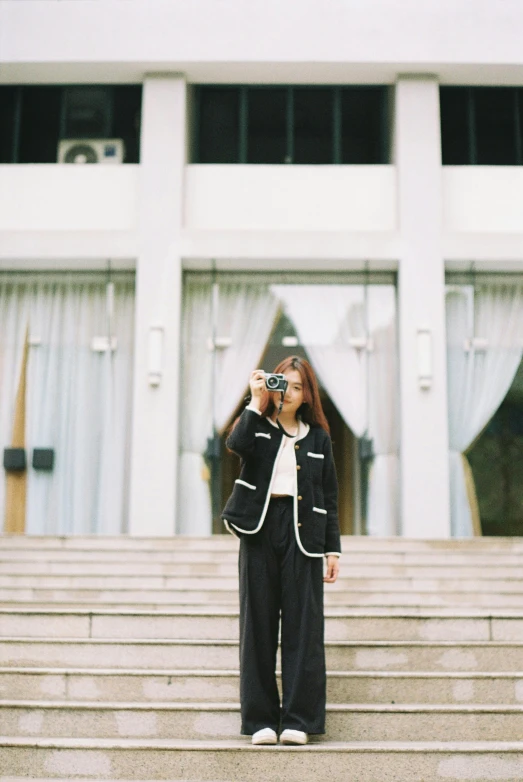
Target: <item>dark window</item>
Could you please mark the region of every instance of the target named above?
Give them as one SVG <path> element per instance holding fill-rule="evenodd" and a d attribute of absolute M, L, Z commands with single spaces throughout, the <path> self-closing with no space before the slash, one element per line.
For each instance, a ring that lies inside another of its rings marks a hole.
<path fill-rule="evenodd" d="M 57 150 L 59 135 L 62 98 L 62 88 L 54 86 L 36 87 L 31 86 L 22 88 L 22 100 L 19 151 L 19 163 L 53 163 L 57 161 Z"/>
<path fill-rule="evenodd" d="M 215 86 L 203 86 L 195 89 L 197 118 L 192 160 L 198 163 L 334 164 L 339 163 L 364 163 L 371 164 L 388 163 L 390 159 L 389 142 L 388 89 L 382 86 L 360 87 L 278 86 L 273 87 Z"/>
<path fill-rule="evenodd" d="M 284 88 L 248 88 L 247 93 L 248 98 L 247 163 L 264 164 L 280 164 L 286 162 L 287 150 L 287 118 L 288 90 Z"/>
<path fill-rule="evenodd" d="M 238 88 L 202 88 L 199 93 L 199 117 L 198 162 L 205 163 L 237 163 L 239 158 L 239 106 L 240 92 Z"/>
<path fill-rule="evenodd" d="M 516 165 L 515 120 L 515 88 L 478 88 L 473 90 L 475 106 L 475 115 L 477 146 L 477 164 L 482 165 Z"/>
<path fill-rule="evenodd" d="M 333 163 L 333 90 L 329 88 L 303 88 L 299 87 L 293 89 L 293 123 L 294 129 L 292 162 L 299 164 L 326 164 Z"/>
<path fill-rule="evenodd" d="M 343 89 L 341 93 L 341 162 L 345 164 L 376 164 L 389 162 L 388 138 L 389 139 L 387 100 L 387 89 L 382 87 L 352 87 Z"/>
<path fill-rule="evenodd" d="M 16 162 L 15 135 L 17 104 L 19 97 L 19 91 L 18 87 L 8 86 L 0 87 L 0 163 L 9 163 Z"/>
<path fill-rule="evenodd" d="M 440 93 L 442 160 L 444 165 L 522 165 L 523 125 L 523 113 L 521 103 L 522 89 L 513 87 L 441 87 Z"/>
<path fill-rule="evenodd" d="M 141 116 L 142 88 L 138 85 L 124 85 L 113 88 L 112 137 L 123 139 L 125 147 L 125 155 L 124 162 L 129 163 L 140 163 L 140 138 Z"/>
<path fill-rule="evenodd" d="M 59 139 L 72 138 L 122 138 L 125 145 L 125 162 L 139 163 L 141 99 L 142 93 L 141 85 L 108 86 L 54 86 L 21 86 L 0 88 L 0 162 L 41 163 L 55 163 L 58 158 Z"/>
<path fill-rule="evenodd" d="M 444 87 L 440 91 L 441 134 L 442 138 L 442 159 L 443 165 L 460 165 L 466 163 L 473 162 L 471 158 L 469 120 L 470 122 L 469 88 L 457 87 Z"/>

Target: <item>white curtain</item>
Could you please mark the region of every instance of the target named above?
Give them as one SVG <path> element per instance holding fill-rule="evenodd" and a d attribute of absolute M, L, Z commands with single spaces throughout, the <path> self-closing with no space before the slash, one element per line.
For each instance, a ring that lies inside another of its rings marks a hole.
<path fill-rule="evenodd" d="M 304 347 L 321 383 L 327 391 L 346 423 L 357 437 L 361 437 L 367 429 L 367 351 L 355 349 L 350 342 L 353 337 L 365 339 L 366 327 L 363 286 L 333 285 L 272 285 L 271 290 L 281 301 L 286 314 L 293 323 L 300 342 Z"/>
<path fill-rule="evenodd" d="M 0 438 L 3 448 L 9 444 L 25 329 L 29 324 L 30 344 L 26 400 L 26 444 L 28 457 L 27 532 L 37 534 L 117 534 L 126 530 L 129 487 L 129 463 L 134 311 L 134 275 L 117 275 L 114 279 L 114 315 L 112 319 L 112 334 L 117 340 L 116 351 L 95 352 L 90 345 L 94 337 L 107 338 L 109 324 L 105 275 L 71 274 L 0 275 Z M 50 472 L 34 470 L 31 465 L 32 448 L 53 448 L 55 452 L 54 469 Z M 3 515 L 5 500 L 5 481 L 0 481 L 0 507 Z"/>
<path fill-rule="evenodd" d="M 221 281 L 213 303 L 212 283 L 188 277 L 184 293 L 183 337 L 184 359 L 182 390 L 182 426 L 179 483 L 178 521 L 177 528 L 180 534 L 205 535 L 210 534 L 212 518 L 209 476 L 203 456 L 214 428 L 220 432 L 226 427 L 248 386 L 248 377 L 261 358 L 273 327 L 278 310 L 278 302 L 264 285 L 235 282 Z M 229 338 L 230 346 L 212 349 L 213 331 L 216 338 Z"/>
<path fill-rule="evenodd" d="M 484 283 L 473 292 L 471 287 L 450 286 L 446 294 L 449 426 L 450 456 L 451 531 L 453 536 L 471 536 L 473 532 L 472 514 L 467 490 L 465 452 L 479 435 L 497 410 L 509 390 L 522 358 L 523 350 L 523 285 Z M 477 341 L 469 343 L 473 335 Z"/>
<path fill-rule="evenodd" d="M 231 347 L 216 351 L 215 422 L 218 431 L 222 432 L 229 422 L 241 399 L 248 391 L 248 381 L 250 372 L 258 367 L 273 328 L 279 308 L 279 303 L 266 286 L 232 282 L 220 284 L 217 326 L 217 336 L 225 335 L 231 337 Z"/>
<path fill-rule="evenodd" d="M 367 496 L 367 534 L 377 536 L 393 536 L 401 534 L 399 518 L 399 473 L 398 376 L 395 291 L 394 286 L 369 286 L 368 297 L 368 322 L 372 348 L 369 354 L 369 386 L 368 393 L 369 415 L 369 434 L 373 444 L 374 457 L 370 465 Z"/>
<path fill-rule="evenodd" d="M 366 432 L 373 441 L 375 455 L 369 474 L 367 513 L 367 533 L 373 535 L 394 535 L 398 533 L 398 501 L 397 492 L 398 470 L 396 337 L 394 289 L 390 286 L 369 286 L 367 303 L 363 286 L 347 285 L 274 285 L 270 288 L 282 302 L 286 315 L 290 318 L 320 380 L 346 423 L 357 437 L 362 437 Z M 370 339 L 366 345 L 367 332 Z"/>
<path fill-rule="evenodd" d="M 182 325 L 183 362 L 181 392 L 181 446 L 179 466 L 177 532 L 181 534 L 210 535 L 212 516 L 208 473 L 203 456 L 212 428 L 212 356 L 208 342 L 212 335 L 212 287 L 210 283 L 188 276 L 184 288 L 184 303 Z"/>

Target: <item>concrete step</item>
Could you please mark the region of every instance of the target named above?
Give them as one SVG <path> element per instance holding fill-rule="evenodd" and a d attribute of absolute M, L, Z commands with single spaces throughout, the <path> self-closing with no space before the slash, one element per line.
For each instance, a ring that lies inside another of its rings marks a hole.
<path fill-rule="evenodd" d="M 210 740 L 236 738 L 240 730 L 240 708 L 238 703 L 118 703 L 1 701 L 0 712 L 3 735 L 11 737 L 43 735 L 65 738 L 121 738 Z M 407 735 L 410 741 L 450 741 L 458 734 L 463 741 L 480 741 L 486 735 L 493 741 L 519 741 L 523 733 L 523 705 L 429 705 L 337 704 L 327 706 L 326 731 L 325 738 L 330 741 L 344 741 L 350 736 L 352 741 L 403 741 Z"/>
<path fill-rule="evenodd" d="M 53 609 L 66 612 L 80 608 L 93 611 L 102 608 L 113 611 L 166 610 L 180 610 L 189 611 L 192 607 L 213 605 L 218 611 L 234 610 L 238 608 L 238 593 L 234 590 L 198 592 L 162 590 L 74 590 L 38 589 L 13 587 L 0 589 L 0 608 L 32 609 L 42 611 Z M 381 607 L 390 606 L 405 608 L 409 606 L 438 608 L 463 606 L 507 609 L 511 607 L 523 610 L 523 593 L 510 594 L 462 592 L 368 592 L 361 590 L 334 591 L 329 589 L 324 596 L 326 608 L 342 606 L 347 609 L 363 606 Z"/>
<path fill-rule="evenodd" d="M 220 613 L 217 608 L 194 607 L 189 611 L 119 611 L 75 609 L 71 611 L 26 609 L 1 609 L 0 614 L 0 637 L 19 636 L 49 638 L 107 638 L 134 639 L 138 638 L 161 639 L 236 639 L 238 635 L 238 611 L 229 609 Z M 342 607 L 331 607 L 326 612 L 325 626 L 326 638 L 333 640 L 449 640 L 499 641 L 523 640 L 523 611 L 499 609 L 391 607 L 387 609 L 367 607 L 355 608 L 349 611 Z"/>
<path fill-rule="evenodd" d="M 236 563 L 230 562 L 195 563 L 188 561 L 180 563 L 172 562 L 161 562 L 157 563 L 124 561 L 107 563 L 101 562 L 73 561 L 55 562 L 7 561 L 0 561 L 0 574 L 9 576 L 20 575 L 42 576 L 49 575 L 105 575 L 109 569 L 112 575 L 156 576 L 184 576 L 223 577 L 237 580 L 238 567 Z M 488 566 L 479 564 L 453 565 L 447 560 L 437 564 L 401 564 L 395 565 L 363 564 L 342 564 L 341 581 L 349 575 L 353 578 L 382 578 L 387 577 L 427 579 L 456 579 L 471 578 L 479 580 L 490 579 L 520 579 L 522 574 L 522 564 Z"/>
<path fill-rule="evenodd" d="M 39 575 L 23 574 L 0 575 L 0 588 L 31 588 L 79 590 L 87 589 L 116 590 L 140 590 L 201 591 L 209 592 L 222 591 L 238 593 L 238 578 L 221 576 L 206 577 L 201 575 L 196 579 L 190 576 L 134 575 L 103 575 L 43 574 Z M 454 592 L 516 594 L 523 593 L 523 568 L 519 577 L 511 577 L 495 579 L 487 577 L 483 578 L 477 574 L 473 577 L 463 577 L 459 568 L 452 578 L 421 578 L 416 576 L 396 577 L 353 576 L 352 572 L 342 574 L 334 585 L 328 585 L 325 591 L 326 595 L 357 589 L 372 592 L 410 591 L 415 593 L 422 592 Z"/>
<path fill-rule="evenodd" d="M 142 703 L 151 701 L 164 702 L 237 702 L 239 698 L 239 670 L 129 670 L 0 668 L 0 699 L 38 701 L 105 701 Z M 374 671 L 355 672 L 329 671 L 327 675 L 327 699 L 329 703 L 424 704 L 494 704 L 523 705 L 523 673 L 477 673 L 449 672 L 445 673 Z"/>
<path fill-rule="evenodd" d="M 234 550 L 223 550 L 219 547 L 207 550 L 175 550 L 144 549 L 140 550 L 66 549 L 26 549 L 3 549 L 0 544 L 0 562 L 39 564 L 46 563 L 60 564 L 65 562 L 82 564 L 97 563 L 113 564 L 130 563 L 147 564 L 153 567 L 163 564 L 186 564 L 189 558 L 192 564 L 211 564 L 223 563 L 236 566 L 238 558 L 237 546 Z M 523 551 L 472 550 L 464 552 L 460 550 L 438 551 L 414 551 L 390 550 L 386 551 L 358 550 L 349 548 L 343 552 L 343 565 L 408 565 L 451 566 L 464 565 L 489 567 L 506 565 L 519 566 L 523 565 Z"/>
<path fill-rule="evenodd" d="M 233 550 L 238 548 L 238 539 L 228 533 L 209 536 L 182 536 L 172 535 L 163 537 L 137 536 L 124 534 L 113 536 L 91 535 L 50 536 L 26 535 L 8 535 L 0 533 L 0 548 L 61 549 L 142 550 L 152 549 L 163 550 L 211 550 L 217 548 L 225 550 Z M 445 551 L 506 550 L 523 551 L 523 537 L 483 537 L 442 539 L 393 537 L 376 537 L 344 535 L 341 538 L 345 548 L 355 550 L 383 551 L 398 550 L 430 551 L 435 550 Z"/>
<path fill-rule="evenodd" d="M 325 778 L 358 782 L 380 782 L 384 780 L 407 782 L 446 780 L 473 780 L 477 782 L 515 780 L 523 778 L 523 746 L 521 742 L 349 742 L 321 742 L 302 747 L 253 747 L 246 738 L 229 741 L 190 742 L 173 740 L 109 739 L 15 739 L 0 737 L 0 767 L 3 773 L 2 782 L 13 782 L 13 777 L 47 782 L 51 779 L 86 780 L 86 771 L 90 780 L 168 780 L 172 782 L 258 782 L 263 779 L 269 782 L 307 782 Z"/>
<path fill-rule="evenodd" d="M 237 668 L 239 656 L 238 642 L 233 640 L 211 641 L 191 639 L 177 640 L 126 639 L 125 643 L 118 639 L 50 639 L 6 638 L 0 640 L 0 666 L 18 667 L 75 668 L 158 669 L 171 671 L 175 669 L 228 670 Z M 514 672 L 521 670 L 523 658 L 523 642 L 463 641 L 326 641 L 327 668 L 332 671 L 363 671 L 504 672 Z"/>

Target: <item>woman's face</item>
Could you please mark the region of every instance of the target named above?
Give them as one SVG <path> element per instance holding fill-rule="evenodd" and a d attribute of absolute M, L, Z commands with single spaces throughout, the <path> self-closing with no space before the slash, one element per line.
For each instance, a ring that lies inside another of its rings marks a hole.
<path fill-rule="evenodd" d="M 298 370 L 290 370 L 284 373 L 286 379 L 288 383 L 287 389 L 284 396 L 284 402 L 282 412 L 289 414 L 295 414 L 302 404 L 304 396 L 303 391 L 303 382 L 300 374 Z M 280 394 L 275 393 L 273 397 L 276 408 L 279 408 L 280 398 Z"/>

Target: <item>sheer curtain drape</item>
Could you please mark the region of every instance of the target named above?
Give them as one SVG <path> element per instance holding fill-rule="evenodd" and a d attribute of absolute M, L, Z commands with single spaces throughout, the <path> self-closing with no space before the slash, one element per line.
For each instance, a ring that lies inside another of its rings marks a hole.
<path fill-rule="evenodd" d="M 208 345 L 213 333 L 212 318 L 212 283 L 189 278 L 185 282 L 182 328 L 183 362 L 181 393 L 181 446 L 179 466 L 177 532 L 183 534 L 203 535 L 210 534 L 212 514 L 207 470 L 203 456 L 212 428 L 212 354 Z"/>
<path fill-rule="evenodd" d="M 475 291 L 470 287 L 449 286 L 446 296 L 449 427 L 450 455 L 451 532 L 453 536 L 470 536 L 474 533 L 473 512 L 475 496 L 471 472 L 465 454 L 495 413 L 509 390 L 522 358 L 523 350 L 523 285 L 483 283 Z"/>
<path fill-rule="evenodd" d="M 369 416 L 369 434 L 373 444 L 374 457 L 371 462 L 368 479 L 367 504 L 367 535 L 394 536 L 401 533 L 399 518 L 399 454 L 398 397 L 398 377 L 395 290 L 392 286 L 371 286 L 368 296 L 368 322 L 372 348 L 369 354 L 368 394 Z"/>
<path fill-rule="evenodd" d="M 222 281 L 213 295 L 212 281 L 188 277 L 184 294 L 183 336 L 184 356 L 182 377 L 181 436 L 177 529 L 180 534 L 210 535 L 212 520 L 209 474 L 203 455 L 215 427 L 220 433 L 226 427 L 247 388 L 249 374 L 261 358 L 274 325 L 279 304 L 265 285 Z M 230 346 L 213 348 L 213 337 L 230 339 Z"/>
<path fill-rule="evenodd" d="M 134 311 L 134 275 L 117 275 L 114 280 L 114 302 L 111 332 L 117 340 L 117 350 L 94 352 L 91 344 L 94 337 L 107 338 L 109 317 L 106 281 L 104 275 L 71 274 L 0 275 L 0 433 L 3 448 L 10 443 L 14 398 L 25 331 L 28 324 L 31 342 L 29 357 L 26 399 L 26 439 L 29 461 L 26 531 L 35 534 L 116 534 L 126 530 L 129 487 L 129 463 Z M 52 472 L 39 472 L 30 466 L 31 452 L 34 447 L 54 448 L 55 464 Z M 0 484 L 0 509 L 4 510 L 5 486 L 3 480 Z"/>
<path fill-rule="evenodd" d="M 394 289 L 390 286 L 371 286 L 366 301 L 363 286 L 334 285 L 274 285 L 270 288 L 281 301 L 286 314 L 294 325 L 300 341 L 307 353 L 319 379 L 339 411 L 345 422 L 358 438 L 366 433 L 372 438 L 375 454 L 369 473 L 367 513 L 367 533 L 373 535 L 394 535 L 398 533 L 397 485 L 398 480 L 396 339 Z"/>

